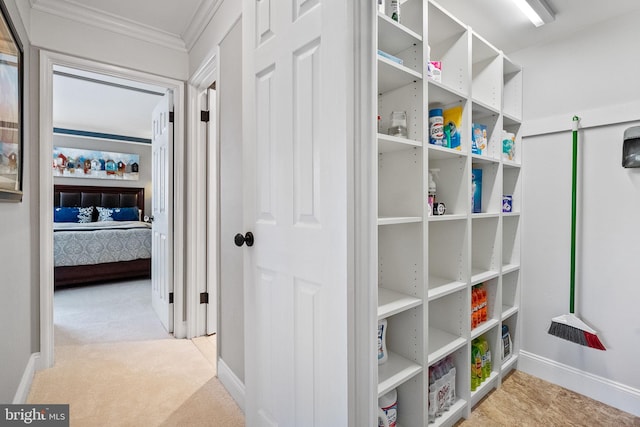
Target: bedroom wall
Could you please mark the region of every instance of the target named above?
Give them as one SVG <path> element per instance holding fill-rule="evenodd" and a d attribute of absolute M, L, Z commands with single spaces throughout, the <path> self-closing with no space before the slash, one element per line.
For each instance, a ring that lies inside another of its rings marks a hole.
<path fill-rule="evenodd" d="M 32 99 L 34 95 L 26 84 L 25 91 L 24 121 L 23 184 L 24 197 L 21 203 L 0 203 L 0 286 L 2 293 L 0 300 L 0 343 L 0 402 L 7 403 L 13 402 L 20 385 L 23 373 L 29 364 L 32 353 L 39 351 L 38 344 L 38 299 L 37 218 L 32 216 L 32 212 L 37 211 L 38 187 L 34 172 L 37 161 L 37 138 L 33 138 L 32 125 L 36 123 L 31 116 L 31 110 L 34 106 Z M 15 0 L 3 0 L 24 46 L 25 81 L 29 81 L 31 73 L 30 48 L 26 31 L 18 11 Z"/>
<path fill-rule="evenodd" d="M 636 41 L 640 38 L 639 13 L 633 13 L 589 28 L 561 41 L 520 51 L 509 56 L 524 67 L 524 199 L 522 267 L 523 272 L 522 319 L 522 356 L 518 368 L 640 416 L 640 372 L 637 368 L 637 356 L 640 352 L 640 324 L 637 307 L 640 296 L 637 274 L 640 200 L 640 169 L 625 169 L 621 167 L 623 133 L 626 128 L 640 125 L 640 77 L 640 58 L 630 53 L 637 51 Z M 551 318 L 569 312 L 569 295 L 571 160 L 571 119 L 573 115 L 581 116 L 579 175 L 577 282 L 576 308 L 581 318 L 597 330 L 608 351 L 603 352 L 580 346 L 546 334 Z"/>
<path fill-rule="evenodd" d="M 151 145 L 149 144 L 123 142 L 98 138 L 81 137 L 59 134 L 53 134 L 53 145 L 70 148 L 80 148 L 125 153 L 139 154 L 140 158 L 139 168 L 140 172 L 138 181 L 113 180 L 84 178 L 60 177 L 54 177 L 54 184 L 97 186 L 143 187 L 145 190 L 145 214 L 150 215 L 151 210 L 152 180 L 151 169 L 152 165 L 151 152 Z"/>

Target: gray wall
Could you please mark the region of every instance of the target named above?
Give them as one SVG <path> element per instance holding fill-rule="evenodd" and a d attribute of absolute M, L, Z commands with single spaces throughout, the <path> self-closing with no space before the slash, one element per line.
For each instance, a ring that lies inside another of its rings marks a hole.
<path fill-rule="evenodd" d="M 220 165 L 220 286 L 220 336 L 222 341 L 220 345 L 220 356 L 240 380 L 244 382 L 244 318 L 243 250 L 233 245 L 233 236 L 239 232 L 243 232 L 242 185 L 242 72 L 242 29 L 241 23 L 238 22 L 220 44 L 220 66 L 218 91 L 220 99 L 219 125 Z"/>
<path fill-rule="evenodd" d="M 640 296 L 637 268 L 640 234 L 638 223 L 640 208 L 640 169 L 623 169 L 621 165 L 623 132 L 628 126 L 640 125 L 640 58 L 635 54 L 640 33 L 640 13 L 636 12 L 586 29 L 564 40 L 518 52 L 510 56 L 524 66 L 524 101 L 525 137 L 523 142 L 524 214 L 522 266 L 523 272 L 522 349 L 539 357 L 547 367 L 534 373 L 570 387 L 566 369 L 552 369 L 554 362 L 570 367 L 586 381 L 577 385 L 578 391 L 629 411 L 634 408 L 639 415 L 640 370 L 635 367 L 640 348 L 640 325 L 637 306 Z M 576 308 L 581 318 L 597 330 L 607 349 L 603 352 L 576 345 L 546 334 L 551 318 L 569 312 L 569 295 L 571 160 L 571 119 L 573 115 L 581 116 L 579 175 L 577 276 Z M 620 394 L 611 393 L 615 390 L 628 390 Z M 628 397 L 635 393 L 635 401 Z"/>
<path fill-rule="evenodd" d="M 54 177 L 54 184 L 100 186 L 139 187 L 144 187 L 145 191 L 145 214 L 150 215 L 151 211 L 152 181 L 151 169 L 152 165 L 151 152 L 151 144 L 131 143 L 95 138 L 73 136 L 58 134 L 54 134 L 53 139 L 53 143 L 54 147 L 80 148 L 125 153 L 139 154 L 140 158 L 140 172 L 138 181 L 119 180 L 115 181 L 103 179 L 60 177 Z M 117 130 L 113 130 L 113 134 L 117 134 Z"/>
<path fill-rule="evenodd" d="M 38 216 L 32 214 L 38 210 L 38 191 L 36 167 L 37 159 L 37 139 L 31 128 L 33 124 L 37 127 L 37 121 L 31 115 L 31 109 L 37 111 L 32 100 L 38 93 L 29 91 L 29 85 L 25 85 L 24 128 L 25 132 L 24 139 L 23 201 L 19 203 L 0 203 L 0 289 L 2 293 L 0 300 L 0 362 L 0 402 L 12 402 L 31 353 L 39 350 L 39 329 L 37 312 L 39 307 L 37 241 L 38 225 Z M 27 35 L 17 10 L 15 0 L 4 0 L 24 46 L 25 72 L 25 83 L 30 80 L 32 69 L 37 69 L 37 63 L 32 67 Z"/>

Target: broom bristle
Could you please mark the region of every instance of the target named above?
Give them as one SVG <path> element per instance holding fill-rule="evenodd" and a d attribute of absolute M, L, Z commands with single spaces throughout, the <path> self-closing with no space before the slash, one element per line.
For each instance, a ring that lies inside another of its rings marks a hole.
<path fill-rule="evenodd" d="M 584 346 L 601 350 L 607 350 L 596 335 L 566 324 L 552 321 L 548 333 L 557 337 L 579 344 Z"/>

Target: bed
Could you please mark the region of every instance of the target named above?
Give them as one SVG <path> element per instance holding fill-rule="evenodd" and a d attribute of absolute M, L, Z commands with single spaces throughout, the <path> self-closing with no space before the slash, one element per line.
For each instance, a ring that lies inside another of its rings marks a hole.
<path fill-rule="evenodd" d="M 98 282 L 150 277 L 151 273 L 151 225 L 141 221 L 144 216 L 144 188 L 83 186 L 71 185 L 54 185 L 54 282 L 56 287 L 85 284 Z"/>

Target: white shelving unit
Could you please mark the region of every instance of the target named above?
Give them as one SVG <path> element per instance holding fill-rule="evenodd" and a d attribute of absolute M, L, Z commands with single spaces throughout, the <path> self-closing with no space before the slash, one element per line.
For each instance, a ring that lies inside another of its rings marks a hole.
<path fill-rule="evenodd" d="M 401 60 L 402 65 L 377 54 L 375 63 L 378 99 L 378 163 L 376 180 L 378 189 L 378 320 L 387 319 L 388 362 L 378 366 L 378 397 L 395 388 L 398 393 L 398 425 L 428 425 L 429 367 L 445 359 L 451 360 L 456 368 L 456 403 L 430 425 L 449 426 L 470 415 L 471 408 L 491 390 L 500 386 L 503 376 L 517 365 L 520 328 L 518 321 L 521 291 L 520 256 L 520 231 L 522 214 L 522 165 L 520 128 L 522 121 L 522 69 L 470 28 L 432 0 L 408 0 L 403 3 L 400 24 L 381 14 L 377 16 L 377 48 Z M 428 112 L 433 107 L 448 109 L 462 106 L 460 147 L 455 149 L 429 144 Z M 475 391 L 471 392 L 471 342 L 478 337 L 486 338 L 492 355 L 492 373 Z M 487 295 L 487 320 L 471 328 L 472 286 L 483 285 Z M 432 216 L 427 208 L 428 172 L 438 168 L 436 201 L 446 204 L 446 215 Z M 482 210 L 478 213 L 471 213 L 472 169 L 482 169 Z M 386 135 L 393 111 L 405 111 L 407 116 L 407 137 Z M 488 145 L 481 155 L 472 153 L 471 136 L 473 123 L 486 126 Z M 442 61 L 442 81 L 437 82 L 427 78 L 425 62 L 430 54 L 430 60 Z M 503 132 L 514 133 L 516 146 L 514 159 L 504 159 L 502 152 Z M 508 325 L 513 343 L 513 354 L 502 361 L 502 325 Z M 503 212 L 503 195 L 513 196 L 512 212 Z"/>

